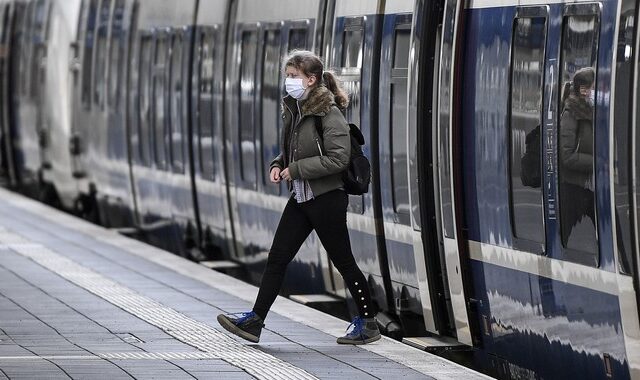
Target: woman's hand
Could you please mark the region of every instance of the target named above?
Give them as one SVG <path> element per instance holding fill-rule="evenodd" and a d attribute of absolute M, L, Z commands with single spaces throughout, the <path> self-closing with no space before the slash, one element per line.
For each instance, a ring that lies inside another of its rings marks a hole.
<path fill-rule="evenodd" d="M 287 180 L 287 181 L 291 181 L 292 179 L 289 170 L 289 168 L 285 168 L 280 174 L 281 178 Z"/>
<path fill-rule="evenodd" d="M 275 167 L 271 169 L 270 174 L 270 179 L 272 183 L 280 183 L 281 179 L 281 170 L 279 167 Z"/>

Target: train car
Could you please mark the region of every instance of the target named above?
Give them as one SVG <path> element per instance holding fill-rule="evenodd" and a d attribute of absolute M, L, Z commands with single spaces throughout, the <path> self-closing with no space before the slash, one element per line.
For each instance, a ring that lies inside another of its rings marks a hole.
<path fill-rule="evenodd" d="M 484 0 L 358 0 L 263 1 L 233 0 L 174 2 L 163 0 L 94 0 L 72 1 L 35 0 L 0 2 L 0 111 L 4 169 L 12 181 L 23 180 L 66 204 L 72 199 L 85 217 L 109 226 L 137 228 L 153 243 L 193 259 L 231 259 L 246 268 L 251 282 L 258 284 L 278 221 L 289 194 L 284 184 L 272 185 L 268 178 L 268 163 L 279 151 L 284 56 L 294 48 L 311 50 L 323 56 L 351 94 L 346 116 L 366 135 L 364 151 L 372 164 L 372 186 L 365 196 L 350 197 L 348 226 L 356 259 L 366 275 L 384 332 L 421 348 L 466 350 L 479 367 L 502 379 L 640 378 L 639 218 L 640 136 L 636 131 L 640 101 L 638 3 L 632 0 L 527 2 Z M 284 293 L 328 293 L 349 299 L 345 287 L 313 234 L 288 269 Z M 577 72 L 594 73 L 594 103 L 583 109 L 580 139 L 570 140 L 564 94 Z M 579 183 L 569 158 L 582 153 Z M 52 116 L 54 105 L 70 109 Z M 64 177 L 50 174 L 67 167 Z"/>
<path fill-rule="evenodd" d="M 615 114 L 616 102 L 635 98 L 628 84 L 637 81 L 628 71 L 638 60 L 630 50 L 636 40 L 630 25 L 638 14 L 633 2 L 615 1 L 530 4 L 478 0 L 448 3 L 444 19 L 440 85 L 450 92 L 440 91 L 438 158 L 444 158 L 439 174 L 441 221 L 445 254 L 460 257 L 464 297 L 475 304 L 476 330 L 489 363 L 494 363 L 501 377 L 542 378 L 624 379 L 638 376 L 638 302 L 632 288 L 637 287 L 637 230 L 630 234 L 630 221 L 635 219 L 625 200 L 637 197 L 628 185 L 629 165 L 635 163 L 628 153 L 633 151 L 632 132 L 634 125 L 621 109 Z M 577 94 L 579 73 L 590 72 L 595 79 L 593 103 L 566 100 L 565 88 Z M 567 112 L 579 117 L 579 132 L 569 124 Z M 528 154 L 535 158 L 533 166 L 527 162 Z M 585 105 L 579 114 L 575 104 Z M 615 188 L 623 195 L 615 198 Z"/>

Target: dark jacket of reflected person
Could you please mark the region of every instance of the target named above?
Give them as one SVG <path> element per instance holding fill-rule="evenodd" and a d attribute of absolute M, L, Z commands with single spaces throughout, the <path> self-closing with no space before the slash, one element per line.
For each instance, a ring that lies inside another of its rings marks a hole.
<path fill-rule="evenodd" d="M 563 93 L 563 107 L 560 123 L 559 156 L 559 180 L 562 242 L 565 247 L 578 250 L 595 252 L 597 248 L 595 225 L 594 182 L 594 94 L 595 72 L 590 66 L 576 71 L 572 81 L 566 84 Z M 570 237 L 576 233 L 574 227 L 583 222 L 585 217 L 590 219 L 592 228 L 584 229 L 570 241 Z"/>

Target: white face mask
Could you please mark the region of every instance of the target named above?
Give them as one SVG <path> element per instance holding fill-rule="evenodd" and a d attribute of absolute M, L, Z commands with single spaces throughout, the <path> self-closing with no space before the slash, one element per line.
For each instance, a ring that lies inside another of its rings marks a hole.
<path fill-rule="evenodd" d="M 306 89 L 303 85 L 303 79 L 299 78 L 285 78 L 285 84 L 286 90 L 289 95 L 296 99 L 301 99 L 305 93 Z"/>

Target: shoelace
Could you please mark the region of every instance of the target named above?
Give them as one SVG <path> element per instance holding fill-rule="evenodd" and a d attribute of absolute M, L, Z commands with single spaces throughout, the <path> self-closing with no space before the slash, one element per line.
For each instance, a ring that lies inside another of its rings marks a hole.
<path fill-rule="evenodd" d="M 249 319 L 256 315 L 255 312 L 251 311 L 249 312 L 236 313 L 228 314 L 233 316 L 240 315 L 240 318 L 238 318 L 235 320 L 235 324 L 239 324 L 243 323 Z"/>
<path fill-rule="evenodd" d="M 357 336 L 361 335 L 364 326 L 365 320 L 360 317 L 356 317 L 347 328 L 347 332 L 351 326 L 354 326 L 353 330 L 349 333 L 347 335 L 353 336 Z"/>

